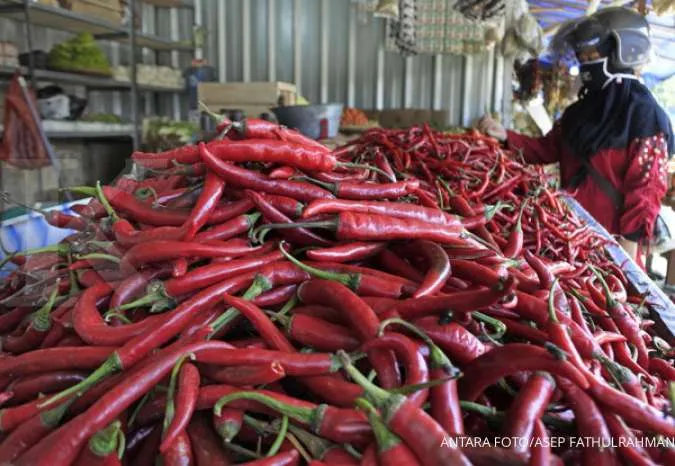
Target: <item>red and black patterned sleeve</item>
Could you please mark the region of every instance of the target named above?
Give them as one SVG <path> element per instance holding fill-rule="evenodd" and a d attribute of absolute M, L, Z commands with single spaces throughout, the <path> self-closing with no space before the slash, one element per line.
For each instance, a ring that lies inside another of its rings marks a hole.
<path fill-rule="evenodd" d="M 663 134 L 657 134 L 656 136 L 634 140 L 630 145 L 628 153 L 629 161 L 623 183 L 624 207 L 620 220 L 620 234 L 629 240 L 636 241 L 651 237 L 654 229 L 654 224 L 659 213 L 662 199 L 666 194 L 668 187 L 667 179 L 668 151 L 667 143 Z"/>
<path fill-rule="evenodd" d="M 560 125 L 556 124 L 545 136 L 537 138 L 527 136 L 511 131 L 507 131 L 507 140 L 509 148 L 521 152 L 526 162 L 530 164 L 549 164 L 558 162 L 560 158 L 561 138 L 561 132 Z"/>

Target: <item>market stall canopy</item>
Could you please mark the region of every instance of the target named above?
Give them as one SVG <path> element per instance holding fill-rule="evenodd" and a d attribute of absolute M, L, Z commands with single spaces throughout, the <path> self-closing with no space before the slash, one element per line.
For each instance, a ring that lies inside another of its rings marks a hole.
<path fill-rule="evenodd" d="M 651 27 L 651 33 L 653 42 L 654 58 L 643 73 L 647 81 L 660 81 L 675 75 L 675 15 L 669 15 L 657 16 L 653 11 L 652 0 L 647 0 L 646 5 L 647 11 L 652 12 L 647 17 Z M 530 10 L 537 18 L 546 35 L 546 41 L 550 40 L 557 29 L 558 25 L 565 21 L 585 15 L 589 8 L 594 7 L 600 8 L 619 5 L 628 6 L 637 6 L 637 2 L 603 0 L 590 2 L 582 0 L 529 0 Z"/>

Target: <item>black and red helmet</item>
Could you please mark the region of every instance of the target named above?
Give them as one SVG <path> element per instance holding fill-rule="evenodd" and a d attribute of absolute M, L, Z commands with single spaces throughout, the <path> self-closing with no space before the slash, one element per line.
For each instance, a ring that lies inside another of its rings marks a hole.
<path fill-rule="evenodd" d="M 610 7 L 598 11 L 592 15 L 574 20 L 564 24 L 552 40 L 551 47 L 554 51 L 563 52 L 571 48 L 577 54 L 589 47 L 597 49 L 603 56 L 607 56 L 613 69 L 634 69 L 646 64 L 649 60 L 651 51 L 650 28 L 646 19 L 636 11 L 622 7 Z"/>

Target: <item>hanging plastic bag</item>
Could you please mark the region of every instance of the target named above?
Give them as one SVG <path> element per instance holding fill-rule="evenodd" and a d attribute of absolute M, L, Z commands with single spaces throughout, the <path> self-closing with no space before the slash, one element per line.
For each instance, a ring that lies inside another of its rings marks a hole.
<path fill-rule="evenodd" d="M 28 91 L 22 79 L 17 73 L 13 78 L 6 92 L 5 101 L 4 129 L 0 151 L 0 159 L 18 168 L 27 169 L 38 169 L 52 164 L 51 146 L 42 132 L 37 114 L 34 95 Z"/>
<path fill-rule="evenodd" d="M 398 0 L 380 0 L 374 11 L 374 16 L 379 17 L 394 19 L 398 19 L 400 13 Z"/>

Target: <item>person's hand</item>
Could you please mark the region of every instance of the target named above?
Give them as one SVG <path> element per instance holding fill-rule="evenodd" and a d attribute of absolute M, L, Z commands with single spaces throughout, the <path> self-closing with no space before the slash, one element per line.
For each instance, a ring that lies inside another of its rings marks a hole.
<path fill-rule="evenodd" d="M 507 133 L 505 128 L 500 123 L 495 120 L 489 115 L 485 115 L 479 120 L 478 125 L 478 130 L 502 142 L 506 141 L 507 137 Z"/>

